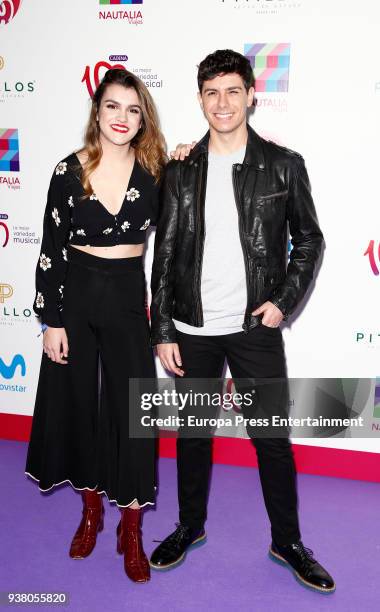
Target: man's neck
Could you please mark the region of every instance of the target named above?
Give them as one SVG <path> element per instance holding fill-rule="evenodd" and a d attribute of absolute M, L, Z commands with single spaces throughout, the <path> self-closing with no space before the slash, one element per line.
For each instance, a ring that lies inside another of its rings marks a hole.
<path fill-rule="evenodd" d="M 246 146 L 248 137 L 248 133 L 246 124 L 243 124 L 239 129 L 229 133 L 223 133 L 215 131 L 210 125 L 209 151 L 221 155 L 227 155 L 239 150 Z"/>

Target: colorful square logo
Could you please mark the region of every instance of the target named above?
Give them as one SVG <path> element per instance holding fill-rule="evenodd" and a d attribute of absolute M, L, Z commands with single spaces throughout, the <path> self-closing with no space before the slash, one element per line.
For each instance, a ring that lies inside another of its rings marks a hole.
<path fill-rule="evenodd" d="M 99 4 L 102 5 L 125 5 L 125 4 L 129 5 L 133 5 L 142 4 L 144 0 L 99 0 Z"/>
<path fill-rule="evenodd" d="M 249 59 L 254 73 L 256 84 L 256 91 L 268 93 L 278 92 L 282 93 L 288 91 L 290 56 L 290 43 L 258 43 L 254 44 L 250 43 L 244 45 L 244 55 Z"/>
<path fill-rule="evenodd" d="M 374 407 L 374 417 L 380 419 L 380 377 L 377 377 L 376 380 L 375 386 Z"/>
<path fill-rule="evenodd" d="M 18 129 L 12 129 L 0 128 L 0 171 L 18 172 L 20 170 L 19 159 L 19 148 Z"/>

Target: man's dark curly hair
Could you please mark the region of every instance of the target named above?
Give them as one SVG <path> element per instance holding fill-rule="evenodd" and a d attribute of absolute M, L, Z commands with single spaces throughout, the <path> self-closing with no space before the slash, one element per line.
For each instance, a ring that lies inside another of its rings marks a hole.
<path fill-rule="evenodd" d="M 251 65 L 248 59 L 241 54 L 229 49 L 225 50 L 218 50 L 208 56 L 202 60 L 198 67 L 198 86 L 201 93 L 204 81 L 212 79 L 221 74 L 236 73 L 242 77 L 247 92 L 250 87 L 254 86 L 254 77 Z"/>

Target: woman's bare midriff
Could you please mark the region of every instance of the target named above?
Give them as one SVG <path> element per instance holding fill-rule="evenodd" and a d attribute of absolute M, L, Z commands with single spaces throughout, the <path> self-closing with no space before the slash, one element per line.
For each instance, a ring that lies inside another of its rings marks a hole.
<path fill-rule="evenodd" d="M 142 244 L 132 244 L 116 245 L 108 247 L 102 247 L 86 245 L 86 246 L 79 245 L 75 245 L 71 244 L 71 246 L 77 249 L 92 255 L 100 257 L 113 259 L 114 258 L 124 258 L 137 257 L 142 255 L 144 250 L 144 243 Z"/>

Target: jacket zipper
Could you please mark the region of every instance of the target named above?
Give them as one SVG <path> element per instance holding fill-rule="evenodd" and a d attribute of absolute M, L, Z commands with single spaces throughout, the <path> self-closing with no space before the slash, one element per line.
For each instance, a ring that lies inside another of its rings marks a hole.
<path fill-rule="evenodd" d="M 246 246 L 243 235 L 243 228 L 242 215 L 240 209 L 238 186 L 237 177 L 237 166 L 240 164 L 233 164 L 233 187 L 234 191 L 235 203 L 237 208 L 239 225 L 239 235 L 242 248 L 245 266 L 246 277 L 247 297 L 247 301 L 245 319 L 247 315 L 250 294 L 249 271 L 249 263 L 247 251 Z M 248 333 L 248 328 L 245 321 L 243 327 L 245 333 Z"/>
<path fill-rule="evenodd" d="M 207 162 L 202 158 L 199 175 L 197 189 L 197 221 L 199 232 L 196 232 L 199 236 L 196 247 L 195 260 L 196 269 L 194 276 L 194 295 L 196 306 L 196 325 L 203 326 L 204 324 L 201 299 L 201 275 L 203 259 L 205 226 L 204 219 L 204 205 L 201 211 L 201 199 L 203 195 L 203 204 L 206 196 L 205 189 L 202 190 L 203 184 L 203 178 L 205 175 L 205 170 L 204 166 Z M 201 235 L 202 223 L 203 221 L 203 235 Z"/>
<path fill-rule="evenodd" d="M 263 290 L 264 290 L 264 283 L 263 268 L 259 265 L 257 268 L 257 298 L 256 303 L 258 303 Z"/>
<path fill-rule="evenodd" d="M 271 194 L 261 196 L 257 197 L 257 201 L 259 202 L 260 201 L 270 199 L 284 195 L 286 195 L 288 194 L 288 190 L 285 190 Z"/>

